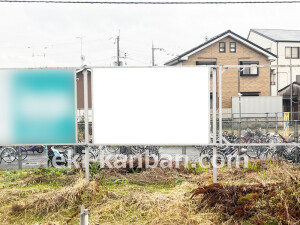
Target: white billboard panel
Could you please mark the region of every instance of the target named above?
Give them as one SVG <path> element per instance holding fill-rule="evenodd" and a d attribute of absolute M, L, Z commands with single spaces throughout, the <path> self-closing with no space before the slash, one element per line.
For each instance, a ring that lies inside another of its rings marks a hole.
<path fill-rule="evenodd" d="M 159 68 L 103 68 L 93 69 L 93 90 L 94 128 L 93 135 L 95 144 L 112 145 L 190 145 L 207 144 L 209 139 L 209 69 L 205 67 L 161 67 Z"/>

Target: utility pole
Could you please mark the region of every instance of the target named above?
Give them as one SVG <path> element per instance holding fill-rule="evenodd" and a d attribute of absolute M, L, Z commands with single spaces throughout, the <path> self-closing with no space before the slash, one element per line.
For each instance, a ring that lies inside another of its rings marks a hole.
<path fill-rule="evenodd" d="M 155 50 L 164 51 L 164 49 L 162 48 L 154 48 L 154 45 L 152 40 L 152 66 L 155 66 L 155 55 L 154 57 Z"/>
<path fill-rule="evenodd" d="M 117 42 L 117 66 L 120 66 L 120 51 L 119 46 L 120 36 L 117 36 L 116 40 Z"/>

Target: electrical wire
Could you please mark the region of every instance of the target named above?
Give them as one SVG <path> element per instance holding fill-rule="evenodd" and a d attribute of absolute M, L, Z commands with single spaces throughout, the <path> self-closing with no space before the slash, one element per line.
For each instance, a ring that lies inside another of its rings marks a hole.
<path fill-rule="evenodd" d="M 287 0 L 289 1 L 210 1 L 169 1 L 171 2 L 165 1 L 144 1 L 146 2 L 140 1 L 127 1 L 129 2 L 123 1 L 74 1 L 56 0 L 50 1 L 52 0 L 35 0 L 37 1 L 31 0 L 0 0 L 0 3 L 40 3 L 61 4 L 104 4 L 117 5 L 115 4 L 124 5 L 177 5 L 194 5 L 199 4 L 204 5 L 223 4 L 221 5 L 228 4 L 291 4 L 300 3 L 300 1 L 294 0 L 296 1 Z"/>

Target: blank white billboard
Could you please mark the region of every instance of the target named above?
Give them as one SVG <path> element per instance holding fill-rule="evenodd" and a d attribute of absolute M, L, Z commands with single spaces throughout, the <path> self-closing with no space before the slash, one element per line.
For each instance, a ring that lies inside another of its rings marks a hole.
<path fill-rule="evenodd" d="M 207 144 L 209 140 L 209 69 L 205 67 L 170 67 L 156 68 L 103 68 L 93 69 L 93 104 L 94 128 L 93 135 L 95 144 L 106 145 L 194 145 Z"/>

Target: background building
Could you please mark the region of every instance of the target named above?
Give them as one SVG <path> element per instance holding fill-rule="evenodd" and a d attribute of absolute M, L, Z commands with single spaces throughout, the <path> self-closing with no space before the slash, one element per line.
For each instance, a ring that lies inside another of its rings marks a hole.
<path fill-rule="evenodd" d="M 275 60 L 276 55 L 257 45 L 229 30 L 228 30 L 223 33 L 216 36 L 202 44 L 188 51 L 165 63 L 165 65 L 170 66 L 206 65 L 269 65 L 271 60 Z M 248 68 L 241 72 L 240 87 L 240 92 L 245 96 L 270 96 L 270 68 Z M 222 98 L 222 103 L 225 113 L 231 113 L 232 103 L 232 96 L 238 96 L 238 79 L 239 69 L 231 68 L 223 73 Z"/>
<path fill-rule="evenodd" d="M 300 30 L 293 30 L 271 29 L 251 29 L 248 36 L 248 40 L 249 40 L 260 46 L 265 49 L 277 55 L 278 58 L 271 62 L 272 65 L 281 65 L 300 64 L 300 56 L 299 52 L 300 44 Z M 290 74 L 290 67 L 280 67 L 278 68 L 272 68 L 271 73 L 271 92 L 272 96 L 277 96 L 279 91 L 280 90 L 291 83 Z M 300 83 L 300 67 L 296 68 L 292 68 L 292 82 L 296 81 Z"/>

